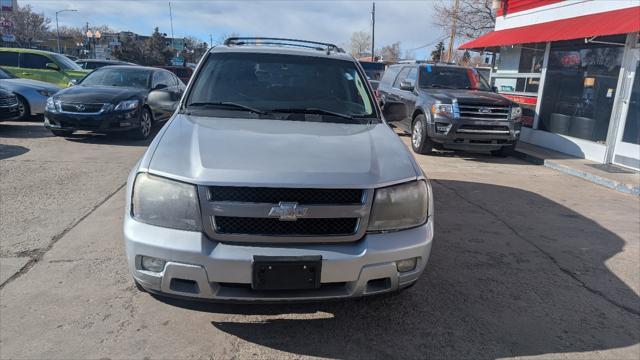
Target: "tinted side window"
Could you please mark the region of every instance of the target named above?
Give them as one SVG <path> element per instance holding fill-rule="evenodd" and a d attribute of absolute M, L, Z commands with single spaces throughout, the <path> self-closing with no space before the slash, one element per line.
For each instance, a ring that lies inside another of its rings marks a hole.
<path fill-rule="evenodd" d="M 22 53 L 20 57 L 20 64 L 22 68 L 39 69 L 46 69 L 46 63 L 52 63 L 53 61 L 46 57 L 41 55 L 26 53 Z"/>
<path fill-rule="evenodd" d="M 400 87 L 400 83 L 406 78 L 409 72 L 410 68 L 406 67 L 402 69 L 402 70 L 396 79 L 396 80 L 394 83 L 393 87 L 398 88 Z"/>
<path fill-rule="evenodd" d="M 18 61 L 19 55 L 18 53 L 10 52 L 0 51 L 0 66 L 7 66 L 18 67 L 19 62 Z"/>
<path fill-rule="evenodd" d="M 398 73 L 401 68 L 399 67 L 389 67 L 385 72 L 381 80 L 381 84 L 385 86 L 392 86 L 393 83 Z"/>
<path fill-rule="evenodd" d="M 152 88 L 156 88 L 157 86 L 161 84 L 166 86 L 167 87 L 175 86 L 175 83 L 172 83 L 171 75 L 169 72 L 163 71 L 159 71 L 155 73 L 154 72 Z"/>

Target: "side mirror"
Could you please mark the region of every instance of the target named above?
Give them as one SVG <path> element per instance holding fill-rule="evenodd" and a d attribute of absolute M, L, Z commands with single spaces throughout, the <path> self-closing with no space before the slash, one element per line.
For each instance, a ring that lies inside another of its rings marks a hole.
<path fill-rule="evenodd" d="M 46 63 L 45 66 L 48 69 L 52 70 L 59 71 L 60 69 L 58 65 L 54 63 Z"/>
<path fill-rule="evenodd" d="M 492 86 L 492 91 L 496 93 L 498 93 L 498 87 L 496 86 Z"/>
<path fill-rule="evenodd" d="M 406 107 L 404 103 L 398 103 L 394 102 L 392 103 L 386 102 L 382 110 L 384 118 L 388 122 L 395 122 L 403 120 L 407 117 Z"/>
<path fill-rule="evenodd" d="M 71 79 L 68 84 L 69 87 L 76 85 L 77 85 L 78 81 L 77 79 Z"/>
<path fill-rule="evenodd" d="M 400 89 L 406 91 L 413 91 L 415 87 L 415 83 L 412 81 L 405 81 L 407 80 L 400 82 Z"/>

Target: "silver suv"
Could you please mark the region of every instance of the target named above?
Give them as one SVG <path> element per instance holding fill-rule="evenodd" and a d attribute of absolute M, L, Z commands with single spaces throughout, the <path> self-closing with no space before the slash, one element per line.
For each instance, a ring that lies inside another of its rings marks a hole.
<path fill-rule="evenodd" d="M 130 269 L 139 288 L 153 293 L 218 300 L 249 301 L 310 300 L 353 297 L 395 291 L 413 285 L 425 269 L 433 239 L 433 198 L 429 181 L 399 138 L 382 119 L 382 113 L 372 95 L 372 91 L 358 62 L 335 45 L 297 40 L 264 38 L 229 38 L 224 45 L 212 48 L 199 64 L 175 114 L 156 137 L 128 178 L 124 236 Z M 393 105 L 384 111 L 403 111 Z"/>

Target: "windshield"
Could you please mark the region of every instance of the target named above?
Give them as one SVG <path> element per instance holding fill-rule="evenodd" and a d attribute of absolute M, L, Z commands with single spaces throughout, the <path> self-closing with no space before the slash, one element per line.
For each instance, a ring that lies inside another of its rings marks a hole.
<path fill-rule="evenodd" d="M 77 64 L 73 61 L 65 56 L 58 54 L 52 54 L 53 57 L 61 68 L 65 70 L 82 70 L 82 68 Z"/>
<path fill-rule="evenodd" d="M 0 69 L 0 79 L 12 79 L 17 77 L 1 68 Z"/>
<path fill-rule="evenodd" d="M 347 118 L 376 117 L 373 103 L 366 89 L 366 83 L 357 70 L 353 62 L 326 58 L 275 54 L 237 53 L 218 53 L 210 55 L 197 78 L 187 102 L 187 107 L 194 107 L 210 104 L 233 104 L 234 111 L 248 111 L 247 107 L 265 113 L 277 113 L 318 114 L 324 117 L 338 117 Z"/>
<path fill-rule="evenodd" d="M 470 68 L 452 67 L 436 66 L 428 65 L 421 68 L 419 84 L 420 88 L 435 88 L 458 89 L 467 89 L 489 91 L 492 89 L 485 79 L 478 73 L 476 69 Z"/>
<path fill-rule="evenodd" d="M 149 88 L 149 80 L 151 72 L 150 70 L 135 68 L 111 68 L 105 67 L 94 71 L 82 80 L 81 85 L 96 86 L 94 85 L 121 87 L 129 87 L 147 89 Z"/>

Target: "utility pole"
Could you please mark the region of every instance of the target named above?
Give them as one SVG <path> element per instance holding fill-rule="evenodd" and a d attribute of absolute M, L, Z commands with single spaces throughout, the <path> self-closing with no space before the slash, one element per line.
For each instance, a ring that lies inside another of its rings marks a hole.
<path fill-rule="evenodd" d="M 169 2 L 170 17 L 171 31 L 171 36 L 172 42 L 171 40 L 172 48 L 175 52 L 174 37 L 173 25 L 172 16 L 172 11 L 171 2 Z"/>
<path fill-rule="evenodd" d="M 213 41 L 212 34 L 210 34 L 210 39 L 209 48 L 213 47 Z"/>
<path fill-rule="evenodd" d="M 69 12 L 75 12 L 78 10 L 72 9 L 66 9 L 64 10 L 60 10 L 55 12 L 56 22 L 56 32 L 57 38 L 56 36 L 57 45 L 57 49 L 58 53 L 61 53 L 60 41 L 59 28 L 58 19 L 58 15 L 59 13 L 68 11 Z"/>
<path fill-rule="evenodd" d="M 451 62 L 453 55 L 453 49 L 455 37 L 456 32 L 457 20 L 459 5 L 459 0 L 455 0 L 454 7 L 453 15 L 453 19 L 449 44 L 448 54 L 447 58 L 447 62 Z"/>
<path fill-rule="evenodd" d="M 375 48 L 375 2 L 373 2 L 372 7 L 372 41 L 371 56 L 371 60 L 372 62 L 375 61 L 375 54 L 374 56 Z"/>

